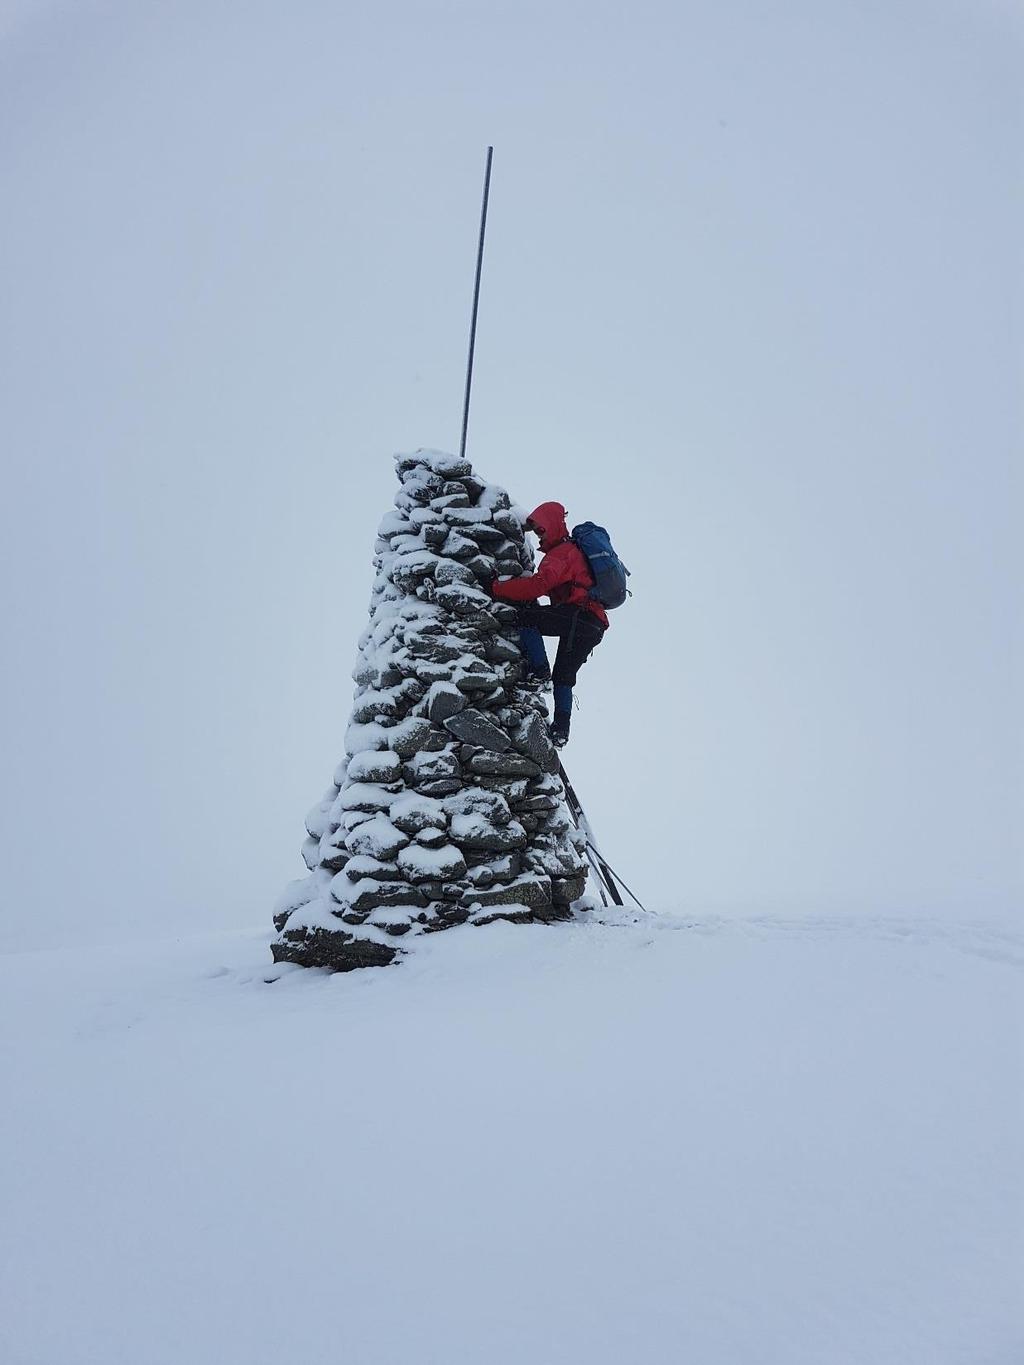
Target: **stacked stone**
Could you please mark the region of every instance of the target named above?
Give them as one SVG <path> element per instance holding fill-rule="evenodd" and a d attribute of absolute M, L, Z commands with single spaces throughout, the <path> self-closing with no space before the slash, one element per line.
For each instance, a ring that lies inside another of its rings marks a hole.
<path fill-rule="evenodd" d="M 409 944 L 409 937 L 466 923 L 567 920 L 587 881 L 583 839 L 573 828 L 547 727 L 545 702 L 520 686 L 523 670 L 514 609 L 491 599 L 485 588 L 495 576 L 517 576 L 534 568 L 520 513 L 503 490 L 476 477 L 468 460 L 423 450 L 396 459 L 400 488 L 378 531 L 370 617 L 353 674 L 357 687 L 344 757 L 323 800 L 309 813 L 303 854 L 310 876 L 290 885 L 276 907 L 274 959 L 341 970 L 388 963 Z"/>

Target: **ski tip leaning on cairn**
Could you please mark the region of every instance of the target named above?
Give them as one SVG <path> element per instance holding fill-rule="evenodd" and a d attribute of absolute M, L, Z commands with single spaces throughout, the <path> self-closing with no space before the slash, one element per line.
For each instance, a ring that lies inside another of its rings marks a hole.
<path fill-rule="evenodd" d="M 322 801 L 309 813 L 303 855 L 310 875 L 288 886 L 275 911 L 274 960 L 341 970 L 391 963 L 418 935 L 464 924 L 568 920 L 586 885 L 585 839 L 574 827 L 547 727 L 545 702 L 520 686 L 522 667 L 515 610 L 492 600 L 485 588 L 493 578 L 533 571 L 533 555 L 525 540 L 523 517 L 504 490 L 475 476 L 469 460 L 422 449 L 396 458 L 400 488 L 378 531 L 369 619 L 353 674 L 357 687 L 342 760 Z"/>

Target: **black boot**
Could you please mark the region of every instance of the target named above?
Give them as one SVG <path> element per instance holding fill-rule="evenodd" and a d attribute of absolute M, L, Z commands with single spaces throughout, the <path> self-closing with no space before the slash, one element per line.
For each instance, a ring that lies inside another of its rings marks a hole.
<path fill-rule="evenodd" d="M 522 680 L 522 685 L 529 690 L 539 692 L 549 690 L 552 681 L 550 667 L 527 667 Z"/>
<path fill-rule="evenodd" d="M 571 712 L 555 711 L 550 730 L 551 739 L 555 747 L 559 749 L 563 748 L 568 744 L 571 716 Z"/>

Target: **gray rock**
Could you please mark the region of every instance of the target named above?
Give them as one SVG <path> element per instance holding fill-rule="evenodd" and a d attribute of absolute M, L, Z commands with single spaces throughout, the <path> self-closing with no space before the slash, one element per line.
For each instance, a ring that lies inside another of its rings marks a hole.
<path fill-rule="evenodd" d="M 274 962 L 289 962 L 308 967 L 320 967 L 340 972 L 367 967 L 389 965 L 399 952 L 396 948 L 357 937 L 343 930 L 325 930 L 320 927 L 290 931 L 286 928 L 279 939 L 271 945 Z"/>
<path fill-rule="evenodd" d="M 445 610 L 457 615 L 464 615 L 479 612 L 488 608 L 491 601 L 490 597 L 479 589 L 462 583 L 451 583 L 452 584 L 437 587 L 434 596 L 437 603 Z"/>
<path fill-rule="evenodd" d="M 399 768 L 401 761 L 397 755 L 389 751 L 377 751 L 355 755 L 349 765 L 348 776 L 350 780 L 371 783 L 392 783 L 400 776 Z"/>
<path fill-rule="evenodd" d="M 530 795 L 522 797 L 514 802 L 514 808 L 517 813 L 532 813 L 536 814 L 543 813 L 556 809 L 558 803 L 553 797 L 544 795 L 534 796 Z"/>
<path fill-rule="evenodd" d="M 477 784 L 480 788 L 503 795 L 509 803 L 523 798 L 527 792 L 528 782 L 526 778 L 516 778 L 489 776 L 477 777 Z"/>
<path fill-rule="evenodd" d="M 498 512 L 510 509 L 512 505 L 510 496 L 505 489 L 497 485 L 489 485 L 486 490 L 487 496 L 482 500 L 482 504 L 492 508 L 492 515 Z"/>
<path fill-rule="evenodd" d="M 550 835 L 567 835 L 573 827 L 571 819 L 565 809 L 556 807 L 556 809 L 548 813 L 544 821 L 545 832 Z"/>
<path fill-rule="evenodd" d="M 511 852 L 500 857 L 491 859 L 490 866 L 496 879 L 503 882 L 510 881 L 519 876 L 522 870 L 522 856 L 517 852 Z"/>
<path fill-rule="evenodd" d="M 510 747 L 509 737 L 482 712 L 472 708 L 466 710 L 444 722 L 445 729 L 462 741 L 501 754 L 506 752 Z"/>
<path fill-rule="evenodd" d="M 524 874 L 511 883 L 483 888 L 472 887 L 463 893 L 463 904 L 477 904 L 487 907 L 502 905 L 518 905 L 537 908 L 547 907 L 552 903 L 551 886 L 547 878 Z"/>
<path fill-rule="evenodd" d="M 467 652 L 461 642 L 447 637 L 421 635 L 407 639 L 407 647 L 412 658 L 434 664 L 449 664 L 459 659 Z"/>
<path fill-rule="evenodd" d="M 475 589 L 478 580 L 470 568 L 458 561 L 443 559 L 436 566 L 434 575 L 437 586 L 445 586 L 460 583 Z"/>
<path fill-rule="evenodd" d="M 395 794 L 401 789 L 398 783 L 378 784 L 369 784 L 354 782 L 346 787 L 340 798 L 346 811 L 370 814 L 387 811 Z"/>
<path fill-rule="evenodd" d="M 392 691 L 382 692 L 372 690 L 354 700 L 351 720 L 356 723 L 365 723 L 380 719 L 392 718 L 397 714 L 399 707 L 399 700 Z"/>
<path fill-rule="evenodd" d="M 434 753 L 444 751 L 449 743 L 449 737 L 441 727 L 432 727 L 430 733 L 422 743 L 420 752 L 427 753 Z"/>
<path fill-rule="evenodd" d="M 551 878 L 552 896 L 553 903 L 557 905 L 568 905 L 581 897 L 584 893 L 586 885 L 586 875 L 582 874 L 576 877 L 568 878 Z"/>
<path fill-rule="evenodd" d="M 436 798 L 441 798 L 456 793 L 462 789 L 462 782 L 457 779 L 442 779 L 435 781 L 422 783 L 415 788 L 424 795 Z"/>
<path fill-rule="evenodd" d="M 532 871 L 546 874 L 550 877 L 576 877 L 585 869 L 585 860 L 572 847 L 563 847 L 537 848 L 545 837 L 541 835 L 536 837 L 525 858 L 526 866 Z"/>
<path fill-rule="evenodd" d="M 405 834 L 412 836 L 427 828 L 445 828 L 448 818 L 446 810 L 440 801 L 415 793 L 406 793 L 397 799 L 391 808 L 390 821 L 395 828 Z"/>
<path fill-rule="evenodd" d="M 467 705 L 467 700 L 463 692 L 453 684 L 448 682 L 435 682 L 430 688 L 424 700 L 427 717 L 436 724 L 441 725 L 448 719 L 464 710 Z"/>
<path fill-rule="evenodd" d="M 490 824 L 505 825 L 510 824 L 511 812 L 508 803 L 501 794 L 480 789 L 476 787 L 469 787 L 457 796 L 446 801 L 445 808 L 450 815 L 478 815 L 484 817 Z"/>
<path fill-rule="evenodd" d="M 469 917 L 469 909 L 460 905 L 435 906 L 435 917 L 434 922 L 427 925 L 427 931 L 432 932 L 456 926 L 465 923 Z"/>
<path fill-rule="evenodd" d="M 433 452 L 431 456 L 431 467 L 446 480 L 457 480 L 462 481 L 474 478 L 471 463 L 463 456 L 442 452 Z"/>
<path fill-rule="evenodd" d="M 417 787 L 422 781 L 458 778 L 460 774 L 460 763 L 453 753 L 444 751 L 433 753 L 420 751 L 403 766 L 403 777 L 409 786 Z"/>
<path fill-rule="evenodd" d="M 538 765 L 521 754 L 509 753 L 496 754 L 492 753 L 480 753 L 470 760 L 469 767 L 472 772 L 483 775 L 507 777 L 530 777 L 539 774 L 540 770 Z"/>
<path fill-rule="evenodd" d="M 419 890 L 408 883 L 380 883 L 372 884 L 368 883 L 346 898 L 345 904 L 358 912 L 368 912 L 383 908 L 409 907 L 417 909 L 425 907 L 428 902 Z"/>
<path fill-rule="evenodd" d="M 474 542 L 468 542 L 474 546 L 474 552 L 463 558 L 467 567 L 472 570 L 478 581 L 485 585 L 490 583 L 496 575 L 494 561 L 478 552 Z"/>
<path fill-rule="evenodd" d="M 495 547 L 508 543 L 505 534 L 492 525 L 484 524 L 460 526 L 460 530 L 463 534 L 472 539 L 483 549 L 490 551 Z"/>
<path fill-rule="evenodd" d="M 498 623 L 490 608 L 482 610 L 463 616 L 462 623 L 478 633 L 488 634 L 498 629 Z M 485 643 L 484 650 L 485 657 L 487 652 L 487 646 Z"/>
<path fill-rule="evenodd" d="M 407 836 L 396 828 L 383 814 L 378 814 L 350 831 L 347 836 L 348 850 L 354 855 L 362 855 L 386 860 L 394 857 L 400 848 L 404 847 L 409 841 Z"/>
<path fill-rule="evenodd" d="M 345 849 L 335 845 L 331 845 L 326 853 L 313 866 L 321 866 L 330 871 L 336 873 L 344 869 L 348 862 L 350 856 Z"/>
<path fill-rule="evenodd" d="M 516 750 L 537 765 L 538 771 L 550 771 L 558 766 L 557 752 L 552 744 L 547 726 L 539 714 L 535 712 L 528 715 L 512 733 L 512 741 Z"/>
<path fill-rule="evenodd" d="M 490 693 L 499 685 L 501 680 L 500 676 L 496 671 L 479 668 L 468 668 L 464 670 L 459 670 L 455 676 L 456 687 L 467 693 L 475 695 L 486 692 Z"/>
<path fill-rule="evenodd" d="M 527 842 L 527 833 L 518 822 L 512 822 L 506 826 L 487 825 L 483 820 L 475 822 L 471 826 L 462 823 L 464 817 L 454 817 L 449 837 L 455 843 L 464 850 L 504 853 L 524 848 Z"/>
<path fill-rule="evenodd" d="M 396 863 L 383 861 L 368 855 L 357 855 L 350 858 L 344 866 L 345 876 L 355 883 L 369 877 L 378 882 L 398 882 L 404 880 L 403 874 Z M 343 894 L 335 899 L 344 900 Z"/>
<path fill-rule="evenodd" d="M 406 495 L 415 504 L 424 505 L 429 503 L 440 494 L 443 487 L 444 481 L 440 476 L 427 472 L 414 474 L 403 480 L 403 489 Z"/>
<path fill-rule="evenodd" d="M 492 513 L 492 524 L 514 542 L 522 533 L 522 528 L 517 517 L 507 509 L 499 509 Z"/>
<path fill-rule="evenodd" d="M 428 720 L 412 717 L 403 721 L 388 732 L 387 739 L 388 747 L 401 758 L 410 758 L 425 747 L 432 733 L 432 727 Z"/>
<path fill-rule="evenodd" d="M 444 556 L 464 561 L 479 554 L 479 548 L 474 540 L 451 528 L 444 544 Z"/>
<path fill-rule="evenodd" d="M 414 845 L 399 854 L 399 864 L 404 870 L 409 880 L 415 883 L 433 883 L 439 880 L 453 881 L 466 877 L 467 867 L 463 855 L 457 847 L 446 844 L 437 850 L 426 850 Z"/>
<path fill-rule="evenodd" d="M 450 506 L 446 512 L 446 518 L 449 523 L 462 529 L 470 525 L 477 526 L 489 523 L 492 519 L 490 510 L 482 507 L 470 507 Z"/>
<path fill-rule="evenodd" d="M 494 635 L 488 641 L 485 648 L 485 658 L 491 662 L 502 662 L 519 663 L 522 658 L 521 650 L 517 645 L 500 635 Z"/>
<path fill-rule="evenodd" d="M 503 908 L 487 908 L 480 906 L 470 909 L 470 921 L 477 927 L 484 927 L 499 921 L 515 924 L 534 923 L 550 917 L 550 908 L 530 908 L 516 904 Z"/>

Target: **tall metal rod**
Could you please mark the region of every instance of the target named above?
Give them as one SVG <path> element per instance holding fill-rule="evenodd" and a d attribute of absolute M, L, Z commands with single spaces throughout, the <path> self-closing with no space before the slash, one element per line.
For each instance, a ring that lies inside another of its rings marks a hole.
<path fill-rule="evenodd" d="M 491 171 L 493 147 L 489 146 L 487 152 L 475 279 L 465 391 L 460 450 L 460 458 L 464 457 L 466 447 L 478 311 Z"/>

